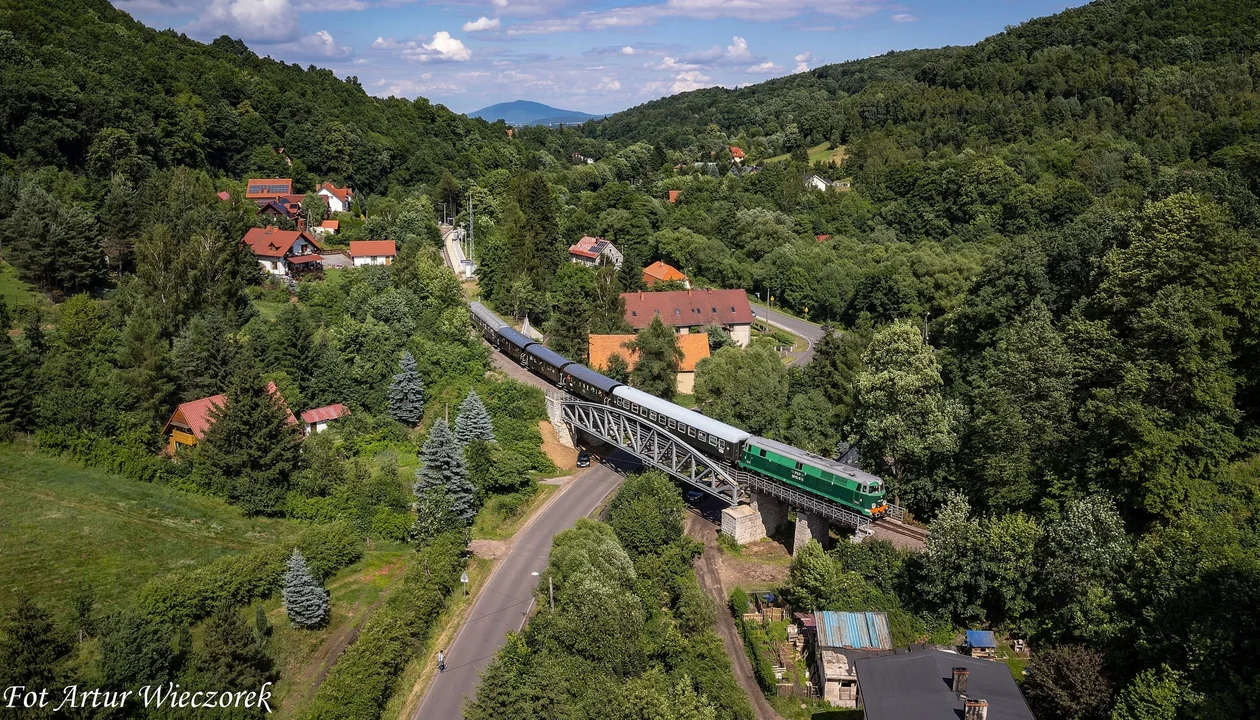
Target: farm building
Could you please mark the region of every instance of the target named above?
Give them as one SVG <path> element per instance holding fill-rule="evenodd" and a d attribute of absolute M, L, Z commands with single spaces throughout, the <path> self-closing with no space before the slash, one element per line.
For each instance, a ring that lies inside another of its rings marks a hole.
<path fill-rule="evenodd" d="M 979 630 L 967 630 L 965 634 L 966 638 L 966 648 L 969 655 L 975 657 L 994 658 L 996 653 L 996 639 L 993 631 Z"/>
<path fill-rule="evenodd" d="M 180 404 L 164 427 L 162 434 L 168 436 L 166 452 L 173 456 L 179 446 L 192 447 L 202 440 L 214 421 L 214 410 L 227 407 L 227 398 L 224 393 Z M 267 385 L 267 391 L 284 407 L 289 425 L 296 425 L 297 421 L 274 383 L 270 381 Z"/>
<path fill-rule="evenodd" d="M 812 617 L 813 632 L 809 633 L 810 623 L 805 623 L 807 635 L 813 635 L 814 675 L 816 686 L 822 689 L 822 698 L 835 707 L 856 708 L 858 697 L 858 681 L 855 664 L 855 658 L 891 651 L 893 647 L 886 612 L 854 612 L 816 611 Z"/>
<path fill-rule="evenodd" d="M 301 413 L 301 419 L 305 427 L 305 434 L 310 435 L 324 431 L 330 422 L 350 414 L 349 410 L 342 404 L 339 403 L 307 410 Z"/>

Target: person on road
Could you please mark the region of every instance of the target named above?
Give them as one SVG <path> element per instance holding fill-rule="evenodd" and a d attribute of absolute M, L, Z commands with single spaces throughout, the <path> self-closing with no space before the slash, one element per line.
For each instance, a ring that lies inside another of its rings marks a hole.
<path fill-rule="evenodd" d="M 445 668 L 445 657 L 444 652 L 440 650 L 437 654 L 437 659 L 439 673 L 444 672 Z"/>

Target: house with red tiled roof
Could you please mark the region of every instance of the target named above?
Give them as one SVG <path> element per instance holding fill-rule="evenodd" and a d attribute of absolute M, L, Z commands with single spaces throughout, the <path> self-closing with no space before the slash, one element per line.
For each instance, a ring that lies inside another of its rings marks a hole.
<path fill-rule="evenodd" d="M 312 237 L 304 231 L 288 231 L 269 226 L 264 228 L 251 228 L 242 239 L 243 244 L 248 245 L 263 269 L 270 274 L 283 276 L 311 271 L 322 270 L 322 256 L 318 254 L 320 247 Z"/>
<path fill-rule="evenodd" d="M 340 418 L 349 415 L 350 411 L 342 404 L 339 403 L 307 410 L 301 413 L 301 418 L 305 426 L 305 431 L 307 435 L 321 432 L 325 430 L 329 422 Z"/>
<path fill-rule="evenodd" d="M 271 200 L 293 194 L 292 179 L 274 178 L 266 178 L 262 179 L 248 179 L 245 198 L 261 205 Z"/>
<path fill-rule="evenodd" d="M 367 265 L 391 265 L 393 260 L 397 255 L 397 248 L 394 240 L 379 240 L 377 241 L 353 241 L 349 243 L 349 253 L 355 267 Z"/>
<path fill-rule="evenodd" d="M 619 355 L 624 359 L 631 370 L 636 366 L 638 358 L 637 352 L 626 346 L 635 340 L 636 336 L 627 334 L 605 335 L 590 334 L 588 338 L 589 355 L 591 368 L 601 372 L 607 371 L 609 361 L 613 355 Z M 699 361 L 710 357 L 709 341 L 707 333 L 690 333 L 678 336 L 679 346 L 683 353 L 676 379 L 676 388 L 679 393 L 691 395 L 694 391 L 694 379 L 696 367 Z"/>
<path fill-rule="evenodd" d="M 688 289 L 690 289 L 689 278 L 683 273 L 672 266 L 661 261 L 657 261 L 643 269 L 642 280 L 646 286 L 651 287 L 659 283 L 674 282 L 680 282 Z"/>
<path fill-rule="evenodd" d="M 231 197 L 229 191 L 221 191 L 217 193 L 218 200 L 225 202 L 230 201 Z"/>
<path fill-rule="evenodd" d="M 744 150 L 735 146 L 729 146 L 729 151 L 733 161 L 737 163 L 742 163 L 746 155 Z"/>
<path fill-rule="evenodd" d="M 660 316 L 663 323 L 674 328 L 680 334 L 696 331 L 706 325 L 717 324 L 724 328 L 736 344 L 745 347 L 751 342 L 752 310 L 744 290 L 705 289 L 656 292 L 623 293 L 621 296 L 625 302 L 625 320 L 638 331 L 650 324 L 654 316 Z"/>
<path fill-rule="evenodd" d="M 682 190 L 668 190 L 668 202 L 671 204 L 676 204 L 682 194 Z"/>
<path fill-rule="evenodd" d="M 225 409 L 227 404 L 227 398 L 224 393 L 180 404 L 164 427 L 162 434 L 168 436 L 167 453 L 173 456 L 179 446 L 192 447 L 205 438 L 206 433 L 214 421 L 213 413 L 215 409 Z M 267 391 L 280 403 L 287 415 L 286 422 L 291 425 L 296 425 L 297 421 L 274 382 L 269 382 L 266 387 Z"/>
<path fill-rule="evenodd" d="M 331 213 L 342 212 L 349 211 L 350 205 L 354 194 L 352 188 L 348 187 L 339 188 L 332 183 L 326 182 L 320 185 L 317 191 L 318 195 L 323 196 Z"/>
<path fill-rule="evenodd" d="M 601 237 L 583 236 L 580 240 L 569 248 L 568 253 L 571 262 L 593 267 L 602 264 L 610 264 L 618 268 L 622 265 L 623 254 L 610 242 Z"/>
<path fill-rule="evenodd" d="M 291 194 L 267 200 L 261 203 L 257 212 L 258 215 L 265 215 L 277 218 L 285 218 L 294 221 L 300 225 L 304 225 L 305 221 L 302 215 L 301 205 L 306 195 L 295 195 Z"/>

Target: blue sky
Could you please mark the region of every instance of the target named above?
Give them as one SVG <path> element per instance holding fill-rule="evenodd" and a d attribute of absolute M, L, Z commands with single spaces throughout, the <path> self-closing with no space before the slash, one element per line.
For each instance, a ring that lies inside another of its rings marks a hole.
<path fill-rule="evenodd" d="M 658 97 L 713 85 L 740 86 L 826 64 L 880 54 L 889 50 L 971 44 L 1008 26 L 1084 3 L 1064 0 L 630 0 L 582 3 L 565 0 L 115 0 L 115 5 L 156 29 L 174 28 L 204 42 L 223 34 L 241 38 L 257 53 L 290 62 L 328 67 L 342 77 L 355 75 L 368 92 L 381 96 L 426 97 L 461 113 L 499 102 L 525 98 L 572 110 L 601 113 L 618 111 Z"/>

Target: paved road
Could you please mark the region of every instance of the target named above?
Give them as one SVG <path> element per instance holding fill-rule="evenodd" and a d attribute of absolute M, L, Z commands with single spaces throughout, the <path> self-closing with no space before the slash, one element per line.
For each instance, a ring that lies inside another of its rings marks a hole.
<path fill-rule="evenodd" d="M 451 646 L 445 649 L 447 670 L 435 677 L 428 690 L 411 716 L 412 720 L 458 720 L 465 697 L 474 697 L 480 673 L 504 644 L 508 632 L 517 631 L 525 624 L 533 605 L 533 593 L 540 579 L 536 574 L 546 569 L 553 536 L 575 524 L 576 519 L 591 514 L 622 479 L 620 474 L 603 465 L 593 465 L 590 470 L 574 479 L 516 539 L 512 548 L 486 584 Z"/>
<path fill-rule="evenodd" d="M 767 311 L 766 306 L 762 304 L 753 304 L 752 309 L 755 317 L 768 321 L 770 325 L 780 327 L 804 338 L 808 341 L 809 347 L 803 352 L 796 356 L 796 363 L 802 365 L 808 363 L 813 355 L 813 346 L 823 336 L 823 329 L 820 325 L 772 310 Z"/>

